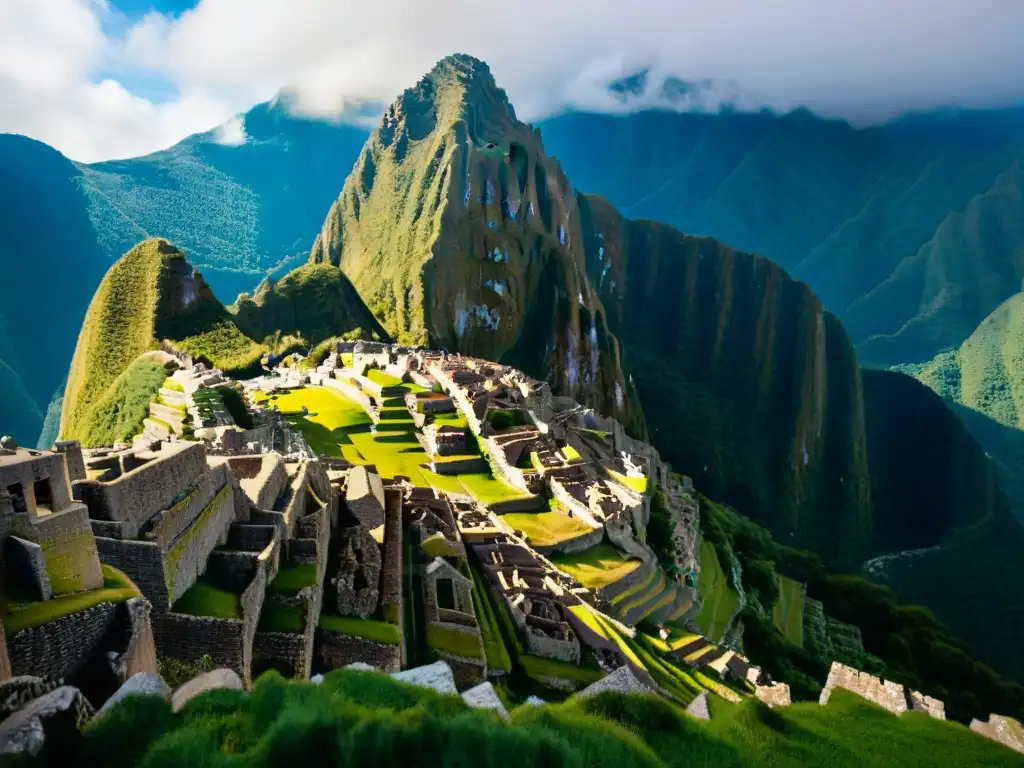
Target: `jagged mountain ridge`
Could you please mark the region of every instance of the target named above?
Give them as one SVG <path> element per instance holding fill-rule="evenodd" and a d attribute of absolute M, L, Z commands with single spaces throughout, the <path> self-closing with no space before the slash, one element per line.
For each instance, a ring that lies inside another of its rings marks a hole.
<path fill-rule="evenodd" d="M 531 127 L 518 121 L 504 91 L 498 88 L 486 64 L 464 55 L 445 59 L 390 107 L 376 132 L 367 143 L 313 245 L 310 262 L 335 264 L 347 275 L 392 338 L 409 343 L 425 343 L 518 364 L 554 384 L 561 392 L 598 407 L 642 431 L 639 414 L 622 374 L 617 342 L 607 331 L 604 312 L 586 277 L 579 212 L 571 186 L 558 165 L 545 154 L 539 136 Z"/>

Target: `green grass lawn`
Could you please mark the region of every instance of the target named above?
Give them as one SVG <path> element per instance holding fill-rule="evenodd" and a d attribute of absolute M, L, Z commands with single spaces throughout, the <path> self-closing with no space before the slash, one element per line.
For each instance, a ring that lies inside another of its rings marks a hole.
<path fill-rule="evenodd" d="M 427 625 L 426 642 L 428 647 L 458 656 L 477 659 L 485 656 L 480 636 L 475 633 L 460 631 L 440 624 L 432 623 Z"/>
<path fill-rule="evenodd" d="M 773 607 L 772 614 L 773 623 L 792 644 L 803 647 L 803 585 L 799 582 L 784 576 L 778 575 L 779 597 Z"/>
<path fill-rule="evenodd" d="M 363 619 L 356 617 L 344 617 L 322 612 L 319 618 L 318 625 L 323 630 L 340 633 L 369 640 L 388 645 L 399 645 L 401 640 L 399 627 L 395 624 L 371 619 Z"/>
<path fill-rule="evenodd" d="M 80 612 L 104 602 L 119 604 L 127 600 L 142 595 L 135 584 L 123 572 L 104 564 L 102 568 L 104 579 L 103 588 L 53 598 L 49 600 L 24 603 L 1 603 L 0 608 L 4 613 L 3 622 L 6 635 L 12 635 L 22 630 L 34 628 L 71 614 Z"/>
<path fill-rule="evenodd" d="M 642 563 L 638 560 L 626 560 L 619 550 L 608 544 L 602 544 L 579 553 L 554 555 L 550 558 L 554 565 L 575 578 L 587 588 L 598 589 L 619 580 L 638 568 Z"/>
<path fill-rule="evenodd" d="M 480 626 L 488 668 L 499 669 L 509 672 L 512 668 L 512 661 L 502 635 L 493 604 L 484 591 L 490 589 L 485 579 L 474 569 L 472 574 L 473 582 L 473 598 L 476 613 Z"/>
<path fill-rule="evenodd" d="M 468 428 L 468 422 L 465 416 L 460 409 L 450 413 L 434 414 L 430 417 L 435 425 L 444 425 L 461 428 Z"/>
<path fill-rule="evenodd" d="M 525 496 L 522 492 L 509 486 L 486 473 L 441 476 L 424 467 L 431 460 L 417 440 L 411 415 L 404 406 L 385 409 L 390 417 L 377 426 L 377 432 L 371 432 L 372 421 L 362 407 L 334 391 L 319 387 L 305 387 L 276 395 L 276 400 L 258 394 L 253 397 L 266 406 L 275 405 L 284 413 L 300 413 L 303 406 L 308 408 L 311 416 L 289 415 L 289 421 L 301 430 L 313 451 L 330 456 L 342 456 L 353 464 L 374 465 L 382 478 L 408 477 L 416 485 L 437 488 L 448 492 L 472 495 L 485 505 Z M 418 385 L 402 384 L 411 391 L 423 391 Z M 387 399 L 400 401 L 400 397 Z"/>
<path fill-rule="evenodd" d="M 701 611 L 695 619 L 696 624 L 710 641 L 716 642 L 721 640 L 733 615 L 739 607 L 739 598 L 736 592 L 729 586 L 726 575 L 723 571 L 713 544 L 704 538 L 701 545 L 700 558 L 701 568 L 699 580 L 699 590 L 704 599 Z"/>
<path fill-rule="evenodd" d="M 304 629 L 304 618 L 302 609 L 298 606 L 281 603 L 269 598 L 264 601 L 261 612 L 257 629 L 262 632 L 282 632 L 301 633 Z"/>
<path fill-rule="evenodd" d="M 302 564 L 300 565 L 284 566 L 280 567 L 275 578 L 268 587 L 268 591 L 282 593 L 296 593 L 305 587 L 310 586 L 316 583 L 316 564 Z"/>
<path fill-rule="evenodd" d="M 574 681 L 587 685 L 597 681 L 604 677 L 604 673 L 598 668 L 594 667 L 580 666 L 566 662 L 528 654 L 519 655 L 518 661 L 528 675 L 535 680 L 542 681 L 546 676 Z"/>
<path fill-rule="evenodd" d="M 234 619 L 242 619 L 242 613 L 240 595 L 221 589 L 206 581 L 202 577 L 172 605 L 172 612 L 199 616 Z"/>
<path fill-rule="evenodd" d="M 369 368 L 364 377 L 384 387 L 411 386 L 403 384 L 401 379 L 386 373 L 378 369 Z"/>
<path fill-rule="evenodd" d="M 504 515 L 502 519 L 515 529 L 523 531 L 533 545 L 538 546 L 552 546 L 590 532 L 592 529 L 587 525 L 560 512 L 539 512 L 537 513 L 512 513 Z"/>

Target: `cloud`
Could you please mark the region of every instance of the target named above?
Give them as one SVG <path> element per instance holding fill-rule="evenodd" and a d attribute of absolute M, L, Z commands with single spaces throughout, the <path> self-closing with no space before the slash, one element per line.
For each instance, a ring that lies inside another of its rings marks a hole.
<path fill-rule="evenodd" d="M 652 84 L 671 76 L 710 84 L 679 103 L 713 109 L 721 101 L 782 109 L 803 105 L 821 113 L 864 122 L 881 121 L 904 111 L 951 105 L 986 108 L 1024 101 L 1024 49 L 1018 38 L 1024 26 L 1024 3 L 1016 0 L 776 0 L 719 0 L 713 3 L 678 0 L 530 0 L 487 6 L 473 0 L 375 0 L 205 0 L 174 18 L 151 12 L 117 37 L 105 37 L 100 19 L 114 10 L 95 0 L 5 0 L 0 15 L 0 129 L 27 131 L 82 159 L 150 151 L 215 124 L 290 85 L 295 108 L 306 114 L 335 115 L 358 101 L 389 101 L 445 55 L 461 51 L 486 59 L 523 118 L 536 119 L 568 106 L 617 111 L 648 105 L 651 95 L 624 103 L 608 94 L 607 82 L 648 68 Z M 128 82 L 135 73 L 173 82 L 177 96 L 157 105 L 97 80 L 94 73 L 105 66 L 110 79 Z M 17 105 L 19 116 L 11 118 L 7 98 Z"/>
<path fill-rule="evenodd" d="M 221 145 L 228 146 L 242 146 L 248 139 L 245 129 L 244 116 L 239 114 L 228 121 L 217 127 L 214 133 L 214 142 Z"/>

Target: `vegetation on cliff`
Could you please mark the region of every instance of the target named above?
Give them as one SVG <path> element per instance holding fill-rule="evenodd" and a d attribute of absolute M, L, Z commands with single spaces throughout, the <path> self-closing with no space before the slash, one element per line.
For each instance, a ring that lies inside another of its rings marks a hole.
<path fill-rule="evenodd" d="M 348 338 L 369 338 L 386 340 L 387 336 L 374 316 L 370 313 L 344 273 L 326 264 L 310 264 L 293 270 L 279 281 L 265 280 L 252 297 L 242 294 L 234 304 L 228 307 L 240 329 L 251 338 L 263 339 L 276 333 L 300 338 L 309 346 L 315 346 L 326 339 L 341 336 Z"/>
<path fill-rule="evenodd" d="M 960 632 L 956 635 L 928 609 L 914 604 L 915 596 L 907 596 L 858 576 L 828 569 L 817 554 L 778 543 L 767 530 L 729 508 L 702 497 L 701 529 L 705 540 L 735 558 L 739 567 L 726 569 L 730 584 L 738 573 L 747 602 L 739 618 L 743 625 L 743 647 L 749 658 L 779 680 L 789 683 L 795 700 L 816 700 L 834 660 L 900 683 L 945 701 L 947 717 L 965 722 L 973 718 L 986 719 L 988 712 L 1004 712 L 1015 717 L 1024 715 L 1024 687 L 977 660 L 972 646 L 965 645 Z M 778 573 L 806 584 L 808 597 L 821 602 L 828 617 L 860 629 L 864 650 L 832 643 L 821 644 L 808 635 L 802 645 L 793 644 L 773 625 L 772 608 L 779 596 L 774 574 Z M 929 575 L 940 589 L 951 582 L 929 569 Z"/>
<path fill-rule="evenodd" d="M 773 711 L 754 698 L 735 706 L 714 698 L 711 721 L 697 720 L 657 697 L 607 693 L 591 698 L 514 709 L 507 724 L 496 713 L 471 709 L 459 698 L 400 683 L 380 673 L 343 670 L 327 674 L 322 684 L 287 682 L 271 671 L 260 678 L 251 693 L 218 689 L 201 695 L 175 715 L 166 703 L 154 697 L 129 697 L 87 731 L 81 749 L 58 748 L 45 760 L 113 767 L 180 765 L 276 765 L 300 762 L 326 766 L 362 765 L 523 766 L 685 766 L 828 765 L 832 766 L 917 765 L 925 766 L 1016 765 L 1020 756 L 956 723 L 937 721 L 917 712 L 896 717 L 844 690 L 835 691 L 827 707 L 804 703 Z"/>
<path fill-rule="evenodd" d="M 572 113 L 541 122 L 546 142 L 580 190 L 605 196 L 628 217 L 663 221 L 689 233 L 712 236 L 736 248 L 765 255 L 811 285 L 827 307 L 842 319 L 863 360 L 875 363 L 919 362 L 963 341 L 983 317 L 1020 289 L 1024 266 L 1019 256 L 1024 240 L 1021 194 L 1024 169 L 1024 110 L 964 111 L 915 116 L 862 130 L 800 110 L 786 114 L 727 112 L 640 112 L 627 116 Z"/>
<path fill-rule="evenodd" d="M 154 239 L 139 244 L 113 265 L 100 284 L 86 314 L 67 381 L 60 433 L 66 439 L 79 439 L 86 445 L 101 444 L 106 435 L 111 409 L 103 402 L 106 397 L 118 398 L 118 392 L 111 392 L 118 379 L 140 355 L 157 348 L 162 340 L 169 340 L 179 349 L 236 375 L 258 370 L 263 349 L 241 333 L 198 273 L 187 262 L 183 254 L 164 240 Z"/>
<path fill-rule="evenodd" d="M 495 360 L 505 360 L 551 382 L 560 392 L 599 407 L 642 431 L 642 420 L 622 374 L 618 344 L 605 327 L 604 313 L 585 275 L 578 209 L 570 185 L 556 162 L 545 154 L 538 135 L 529 126 L 518 121 L 504 91 L 497 87 L 487 65 L 465 55 L 446 58 L 390 107 L 356 163 L 313 246 L 311 261 L 340 266 L 391 337 L 402 343 L 426 343 Z"/>

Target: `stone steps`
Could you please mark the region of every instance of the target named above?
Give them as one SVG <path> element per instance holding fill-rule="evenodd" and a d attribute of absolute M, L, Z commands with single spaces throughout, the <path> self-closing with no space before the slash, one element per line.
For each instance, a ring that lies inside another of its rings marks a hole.
<path fill-rule="evenodd" d="M 666 598 L 672 600 L 672 595 L 668 588 L 668 582 L 662 572 L 649 589 L 643 594 L 627 600 L 625 604 L 620 606 L 624 623 L 634 625 L 662 605 Z"/>
<path fill-rule="evenodd" d="M 679 621 L 691 607 L 693 603 L 691 590 L 687 587 L 674 583 L 675 596 L 672 602 L 658 609 L 652 614 L 655 621 L 662 624 L 666 623 Z"/>

